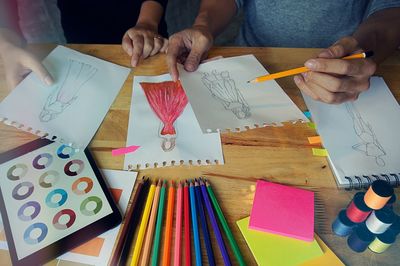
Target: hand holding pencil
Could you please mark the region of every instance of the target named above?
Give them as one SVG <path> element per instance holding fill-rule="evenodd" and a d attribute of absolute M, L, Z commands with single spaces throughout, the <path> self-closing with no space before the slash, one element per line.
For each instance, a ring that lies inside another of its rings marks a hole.
<path fill-rule="evenodd" d="M 348 36 L 341 39 L 330 47 L 322 51 L 317 58 L 306 61 L 304 67 L 281 72 L 257 78 L 249 82 L 256 82 L 279 78 L 284 76 L 295 75 L 294 80 L 297 86 L 305 93 L 314 99 L 327 103 L 334 104 L 338 104 L 343 102 L 356 100 L 361 92 L 366 91 L 369 87 L 369 78 L 375 73 L 376 65 L 369 57 L 373 54 L 370 52 L 360 53 L 357 40 L 353 37 Z"/>

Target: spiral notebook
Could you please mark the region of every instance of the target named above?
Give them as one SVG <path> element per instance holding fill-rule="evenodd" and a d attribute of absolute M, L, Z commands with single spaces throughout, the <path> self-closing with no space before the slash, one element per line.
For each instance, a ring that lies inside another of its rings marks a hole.
<path fill-rule="evenodd" d="M 358 100 L 337 105 L 325 104 L 314 100 L 303 94 L 306 104 L 310 110 L 313 121 L 317 126 L 317 130 L 322 139 L 323 146 L 327 149 L 329 154 L 328 159 L 339 187 L 344 187 L 349 189 L 366 187 L 376 179 L 386 180 L 394 186 L 399 186 L 400 168 L 400 143 L 399 139 L 400 125 L 400 107 L 390 90 L 382 78 L 372 76 L 369 90 L 360 94 Z"/>

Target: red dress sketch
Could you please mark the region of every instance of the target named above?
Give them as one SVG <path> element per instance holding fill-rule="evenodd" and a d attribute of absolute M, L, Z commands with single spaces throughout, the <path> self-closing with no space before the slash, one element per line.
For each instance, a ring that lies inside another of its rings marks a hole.
<path fill-rule="evenodd" d="M 163 140 L 161 144 L 162 149 L 166 152 L 174 149 L 177 133 L 174 124 L 175 122 L 184 110 L 188 102 L 188 100 L 180 82 L 166 81 L 165 82 L 155 83 L 150 83 L 144 82 L 140 83 L 150 106 L 153 111 L 162 123 L 162 127 L 158 134 Z"/>

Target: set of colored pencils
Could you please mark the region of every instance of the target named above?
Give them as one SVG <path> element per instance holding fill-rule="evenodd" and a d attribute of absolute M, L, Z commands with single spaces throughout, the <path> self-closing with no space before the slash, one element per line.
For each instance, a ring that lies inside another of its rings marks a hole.
<path fill-rule="evenodd" d="M 133 253 L 130 266 L 143 265 L 171 265 L 173 260 L 173 266 L 184 265 L 192 265 L 191 250 L 191 235 L 193 236 L 194 260 L 196 265 L 202 265 L 202 245 L 206 250 L 207 258 L 209 265 L 216 265 L 210 234 L 213 232 L 217 240 L 218 247 L 225 265 L 232 265 L 223 237 L 224 232 L 239 265 L 246 265 L 209 182 L 203 178 L 199 179 L 179 181 L 176 186 L 173 181 L 160 180 L 151 182 L 147 179 L 142 179 L 136 192 L 122 228 L 121 236 L 125 242 L 132 242 L 132 246 L 126 243 L 122 249 L 117 245 L 110 265 L 125 265 L 127 261 L 127 255 L 130 249 Z M 133 241 L 133 236 L 138 226 L 137 236 Z M 200 240 L 200 232 L 204 238 L 204 244 Z M 208 228 L 207 217 L 212 228 Z M 173 238 L 173 227 L 175 227 L 175 232 Z M 141 214 L 140 225 L 138 218 Z M 164 208 L 166 211 L 164 216 Z"/>

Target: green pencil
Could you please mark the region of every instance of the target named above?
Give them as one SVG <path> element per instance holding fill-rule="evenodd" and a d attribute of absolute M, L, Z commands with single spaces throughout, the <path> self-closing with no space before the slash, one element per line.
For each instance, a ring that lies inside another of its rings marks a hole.
<path fill-rule="evenodd" d="M 204 180 L 206 184 L 207 190 L 210 196 L 213 205 L 215 209 L 219 219 L 220 223 L 221 223 L 225 233 L 227 235 L 230 245 L 233 250 L 236 257 L 239 263 L 239 265 L 243 266 L 246 265 L 242 255 L 233 235 L 223 214 L 222 210 L 219 205 L 217 200 L 208 180 L 204 179 Z"/>
<path fill-rule="evenodd" d="M 155 234 L 154 243 L 152 253 L 152 257 L 151 262 L 152 266 L 157 266 L 158 264 L 158 258 L 160 242 L 161 237 L 161 233 L 163 217 L 164 205 L 165 199 L 166 183 L 164 179 L 160 194 L 160 198 L 157 215 L 156 229 Z"/>

